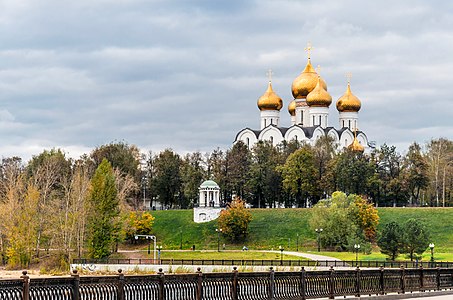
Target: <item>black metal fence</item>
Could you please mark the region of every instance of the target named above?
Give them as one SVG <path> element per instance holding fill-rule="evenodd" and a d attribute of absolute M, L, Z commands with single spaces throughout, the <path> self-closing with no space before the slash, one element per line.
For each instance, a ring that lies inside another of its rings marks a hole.
<path fill-rule="evenodd" d="M 345 261 L 323 260 L 256 260 L 210 259 L 162 259 L 158 260 L 148 259 L 74 259 L 72 264 L 114 264 L 135 265 L 150 264 L 173 265 L 207 265 L 230 266 L 304 266 L 311 267 L 322 266 L 345 267 L 376 268 L 382 267 L 389 268 L 398 268 L 403 265 L 406 268 L 430 267 L 453 268 L 453 262 L 429 262 L 407 261 Z"/>
<path fill-rule="evenodd" d="M 164 274 L 160 272 L 154 275 L 124 275 L 120 269 L 118 275 L 106 276 L 79 276 L 75 270 L 71 277 L 49 278 L 29 278 L 25 270 L 21 279 L 13 280 L 0 280 L 0 299 L 27 300 L 41 299 L 84 300 L 116 300 L 149 299 L 162 300 L 166 299 L 177 300 L 230 300 L 253 299 L 312 299 L 325 297 L 332 299 L 339 296 L 377 295 L 391 293 L 404 293 L 418 291 L 423 292 L 453 288 L 453 269 L 436 268 L 426 269 L 406 269 L 402 267 L 398 269 L 374 269 L 362 270 L 358 268 L 354 270 L 344 270 L 306 271 L 302 268 L 296 272 L 274 272 L 271 267 L 270 272 L 256 272 L 250 273 L 238 272 L 235 267 L 232 273 L 201 273 L 200 268 L 196 274 Z"/>

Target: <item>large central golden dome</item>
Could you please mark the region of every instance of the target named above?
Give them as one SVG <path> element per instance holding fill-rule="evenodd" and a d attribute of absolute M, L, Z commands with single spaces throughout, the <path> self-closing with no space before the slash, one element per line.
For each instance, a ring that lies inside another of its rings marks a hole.
<path fill-rule="evenodd" d="M 271 82 L 269 80 L 269 84 L 267 89 L 265 93 L 258 99 L 257 104 L 260 111 L 267 110 L 279 110 L 283 107 L 283 102 L 281 98 L 273 91 Z"/>
<path fill-rule="evenodd" d="M 321 81 L 321 77 L 319 75 L 318 78 L 316 86 L 306 97 L 306 99 L 307 105 L 316 107 L 329 107 L 332 102 L 332 98 L 330 94 L 323 88 Z"/>
<path fill-rule="evenodd" d="M 292 86 L 292 94 L 295 99 L 305 99 L 308 94 L 315 88 L 318 80 L 318 75 L 315 70 L 312 66 L 309 58 L 306 66 L 302 73 L 293 81 Z M 321 83 L 323 88 L 327 91 L 327 86 L 325 82 L 321 78 Z"/>
<path fill-rule="evenodd" d="M 346 90 L 345 94 L 338 99 L 336 105 L 338 111 L 341 112 L 357 112 L 360 110 L 361 106 L 361 102 L 356 96 L 352 94 L 350 87 L 350 83 L 348 82 L 347 90 Z"/>

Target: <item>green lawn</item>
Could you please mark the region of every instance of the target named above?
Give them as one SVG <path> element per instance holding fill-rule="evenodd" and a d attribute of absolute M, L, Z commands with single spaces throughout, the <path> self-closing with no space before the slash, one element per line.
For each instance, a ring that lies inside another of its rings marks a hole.
<path fill-rule="evenodd" d="M 250 225 L 249 235 L 246 240 L 235 244 L 221 237 L 219 241 L 220 247 L 225 244 L 227 250 L 240 249 L 246 244 L 250 250 L 261 249 L 265 250 L 276 249 L 281 245 L 288 251 L 295 251 L 297 247 L 300 252 L 305 252 L 309 251 L 316 252 L 316 233 L 308 227 L 311 216 L 311 209 L 251 209 L 253 219 Z M 215 231 L 216 221 L 197 224 L 193 222 L 193 210 L 169 210 L 167 211 L 151 211 L 155 218 L 154 233 L 157 237 L 157 243 L 167 249 L 179 249 L 182 241 L 182 249 L 189 250 L 194 244 L 197 250 L 216 250 L 218 245 L 218 237 Z M 453 208 L 379 208 L 380 223 L 379 228 L 391 221 L 402 223 L 409 218 L 416 218 L 426 223 L 431 232 L 431 240 L 435 245 L 435 260 L 448 260 L 453 261 L 453 216 Z M 351 260 L 355 259 L 355 253 L 346 252 L 336 253 L 326 252 L 325 255 Z M 386 258 L 379 253 L 373 253 L 369 255 L 360 255 L 360 259 L 381 260 Z M 430 255 L 429 250 L 424 253 L 423 260 L 429 260 Z M 398 259 L 407 259 L 403 255 Z"/>

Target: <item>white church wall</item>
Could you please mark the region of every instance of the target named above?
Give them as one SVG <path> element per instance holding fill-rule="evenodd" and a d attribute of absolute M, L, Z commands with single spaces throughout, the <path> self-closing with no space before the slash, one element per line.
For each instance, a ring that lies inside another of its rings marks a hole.
<path fill-rule="evenodd" d="M 244 130 L 238 134 L 237 140 L 240 141 L 241 141 L 250 149 L 257 143 L 258 139 L 257 140 L 255 133 L 248 129 L 246 129 Z"/>
<path fill-rule="evenodd" d="M 308 142 L 308 138 L 306 137 L 304 132 L 300 127 L 296 126 L 294 126 L 286 131 L 284 139 L 287 141 L 296 140 L 300 142 Z"/>
<path fill-rule="evenodd" d="M 283 141 L 283 137 L 280 131 L 276 127 L 270 126 L 272 127 L 268 127 L 261 132 L 258 138 L 260 140 L 266 140 L 271 141 L 274 146 L 276 146 Z"/>

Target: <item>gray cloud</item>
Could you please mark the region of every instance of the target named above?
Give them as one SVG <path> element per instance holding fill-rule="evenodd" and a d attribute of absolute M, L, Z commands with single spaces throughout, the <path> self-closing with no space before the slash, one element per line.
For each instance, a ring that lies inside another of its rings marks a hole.
<path fill-rule="evenodd" d="M 313 43 L 312 62 L 322 66 L 322 72 L 334 101 L 344 93 L 346 84 L 345 72 L 353 72 L 352 90 L 362 101 L 360 125 L 372 141 L 397 145 L 403 151 L 412 141 L 423 142 L 442 136 L 453 139 L 453 104 L 450 89 L 453 66 L 451 51 L 453 44 L 453 4 L 447 1 L 264 1 L 182 1 L 100 0 L 94 1 L 20 0 L 0 3 L 0 135 L 3 141 L 0 152 L 4 156 L 19 155 L 26 158 L 52 147 L 61 147 L 74 157 L 106 142 L 125 140 L 145 150 L 159 151 L 167 147 L 182 152 L 230 147 L 238 130 L 245 127 L 258 128 L 259 114 L 255 101 L 266 89 L 267 81 L 265 73 L 269 67 L 274 70 L 273 87 L 284 100 L 285 106 L 281 112 L 283 125 L 290 125 L 286 106 L 292 99 L 290 85 L 302 70 L 306 61 L 305 46 L 308 40 Z M 330 125 L 336 126 L 338 113 L 332 104 Z"/>

